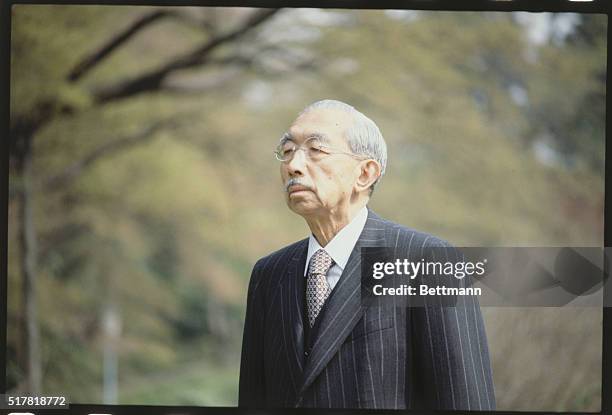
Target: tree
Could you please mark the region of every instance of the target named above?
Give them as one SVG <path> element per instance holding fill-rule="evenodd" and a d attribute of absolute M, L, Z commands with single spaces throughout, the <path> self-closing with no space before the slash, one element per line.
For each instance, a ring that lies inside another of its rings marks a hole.
<path fill-rule="evenodd" d="M 23 354 L 22 358 L 27 380 L 26 390 L 31 393 L 41 393 L 41 371 L 39 330 L 37 321 L 37 237 L 32 212 L 36 197 L 42 197 L 47 192 L 65 188 L 77 177 L 100 160 L 134 146 L 150 141 L 158 131 L 176 126 L 176 120 L 160 120 L 131 135 L 110 140 L 87 154 L 64 169 L 43 180 L 32 170 L 32 162 L 37 134 L 49 124 L 61 117 L 74 117 L 85 110 L 94 107 L 104 106 L 145 93 L 192 92 L 195 88 L 174 86 L 166 80 L 180 71 L 212 65 L 230 65 L 245 68 L 258 62 L 258 49 L 264 49 L 270 46 L 253 44 L 253 53 L 243 54 L 234 45 L 252 42 L 247 36 L 278 13 L 278 9 L 267 9 L 247 13 L 236 26 L 228 30 L 220 26 L 214 11 L 202 16 L 194 16 L 178 10 L 160 9 L 144 13 L 85 56 L 65 75 L 65 83 L 77 84 L 94 69 L 103 64 L 112 54 L 116 53 L 138 34 L 165 20 L 173 19 L 179 24 L 197 28 L 207 35 L 205 40 L 194 46 L 188 51 L 165 62 L 153 69 L 144 71 L 133 77 L 116 79 L 112 84 L 93 90 L 83 92 L 89 105 L 79 106 L 60 94 L 40 97 L 25 110 L 14 112 L 11 117 L 10 134 L 10 167 L 14 185 L 10 191 L 11 199 L 15 200 L 19 214 L 19 240 L 22 288 L 22 346 Z M 217 51 L 233 46 L 236 53 L 219 58 Z M 213 82 L 200 89 L 199 93 L 218 86 Z"/>

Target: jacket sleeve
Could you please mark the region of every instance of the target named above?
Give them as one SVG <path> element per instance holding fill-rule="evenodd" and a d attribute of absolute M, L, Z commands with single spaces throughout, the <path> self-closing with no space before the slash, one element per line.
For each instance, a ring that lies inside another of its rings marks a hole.
<path fill-rule="evenodd" d="M 248 289 L 246 313 L 243 335 L 239 382 L 239 392 L 238 405 L 241 407 L 265 407 L 265 401 L 264 352 L 263 348 L 264 330 L 264 307 L 262 287 L 260 275 L 260 268 L 257 263 L 253 269 L 250 280 Z"/>
<path fill-rule="evenodd" d="M 426 300 L 426 305 L 412 308 L 414 360 L 417 370 L 416 382 L 421 383 L 425 405 L 430 408 L 446 410 L 495 410 L 494 389 L 485 329 L 479 304 L 475 296 L 457 296 L 453 300 L 454 305 L 443 305 L 440 296 L 429 296 Z M 462 261 L 462 254 L 450 245 L 444 243 L 432 252 L 438 253 L 439 258 L 430 258 L 435 261 Z M 468 283 L 466 278 L 459 281 L 455 280 L 449 285 L 462 286 Z M 443 281 L 441 276 L 437 281 Z M 456 278 L 446 276 L 442 278 Z"/>

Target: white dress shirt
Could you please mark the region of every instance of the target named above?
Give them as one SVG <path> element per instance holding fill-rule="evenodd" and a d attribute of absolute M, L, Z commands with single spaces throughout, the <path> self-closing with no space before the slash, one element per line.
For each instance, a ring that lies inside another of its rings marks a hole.
<path fill-rule="evenodd" d="M 353 249 L 362 232 L 367 220 L 368 211 L 365 205 L 352 220 L 352 221 L 339 231 L 329 243 L 323 249 L 320 245 L 312 233 L 310 236 L 308 250 L 304 272 L 304 276 L 308 276 L 308 269 L 310 260 L 314 253 L 321 249 L 325 250 L 331 257 L 335 263 L 329 270 L 326 277 L 329 285 L 332 290 L 338 282 Z"/>

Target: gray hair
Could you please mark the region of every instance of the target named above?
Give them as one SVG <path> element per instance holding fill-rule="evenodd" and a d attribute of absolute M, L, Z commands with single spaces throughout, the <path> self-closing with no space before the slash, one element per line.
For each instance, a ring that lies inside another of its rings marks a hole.
<path fill-rule="evenodd" d="M 375 186 L 385 173 L 387 161 L 387 150 L 386 143 L 378 126 L 369 118 L 350 105 L 337 100 L 326 99 L 314 102 L 301 111 L 299 115 L 303 114 L 314 109 L 334 109 L 344 111 L 352 115 L 353 123 L 348 129 L 346 133 L 346 138 L 349 146 L 352 152 L 357 155 L 363 155 L 378 161 L 381 167 L 381 171 L 380 175 L 375 182 L 371 185 L 369 194 L 371 195 Z"/>

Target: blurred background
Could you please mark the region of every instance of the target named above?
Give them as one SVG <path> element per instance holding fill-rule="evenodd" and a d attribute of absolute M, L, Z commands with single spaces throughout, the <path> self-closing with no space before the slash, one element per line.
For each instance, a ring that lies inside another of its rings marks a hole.
<path fill-rule="evenodd" d="M 7 381 L 10 392 L 63 393 L 76 403 L 98 403 L 236 406 L 240 349 L 247 283 L 255 260 L 309 234 L 305 223 L 284 206 L 278 167 L 272 152 L 280 136 L 302 108 L 317 99 L 334 98 L 348 102 L 377 122 L 389 146 L 389 167 L 369 207 L 392 221 L 437 235 L 458 246 L 603 246 L 604 149 L 607 16 L 578 14 L 353 10 L 15 5 L 12 10 Z M 483 308 L 488 332 L 499 410 L 595 411 L 600 409 L 602 313 L 598 308 Z"/>

